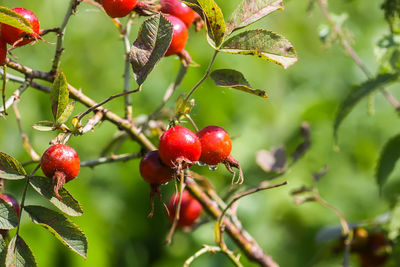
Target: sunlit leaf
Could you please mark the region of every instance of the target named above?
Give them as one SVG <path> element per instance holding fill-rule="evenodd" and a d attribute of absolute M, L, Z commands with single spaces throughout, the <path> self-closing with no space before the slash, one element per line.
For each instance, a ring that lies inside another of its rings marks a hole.
<path fill-rule="evenodd" d="M 54 190 L 54 186 L 50 178 L 36 176 L 30 178 L 30 183 L 33 188 L 40 194 L 47 199 L 54 205 L 59 209 L 66 214 L 70 216 L 80 216 L 84 213 L 81 206 L 78 201 L 74 199 L 70 193 L 64 188 L 61 188 L 58 192 L 61 197 L 62 201 L 59 200 L 55 195 Z"/>
<path fill-rule="evenodd" d="M 246 79 L 243 74 L 238 71 L 230 69 L 222 69 L 213 71 L 210 75 L 210 77 L 214 82 L 216 86 L 223 87 L 228 87 L 232 88 L 248 93 L 265 98 L 269 98 L 268 97 L 265 91 L 252 88 Z"/>
<path fill-rule="evenodd" d="M 388 179 L 394 168 L 397 162 L 400 157 L 400 135 L 397 135 L 388 141 L 385 145 L 379 159 L 376 172 L 376 180 L 379 187 L 381 189 Z"/>
<path fill-rule="evenodd" d="M 224 38 L 226 27 L 224 17 L 222 12 L 219 6 L 212 0 L 197 0 L 197 1 L 204 13 L 206 17 L 207 21 L 207 29 L 211 38 L 214 42 L 216 47 L 220 46 Z"/>
<path fill-rule="evenodd" d="M 0 152 L 0 167 L 2 167 L 8 172 L 14 172 L 21 175 L 25 175 L 27 174 L 21 163 L 13 157 L 2 152 Z"/>
<path fill-rule="evenodd" d="M 68 121 L 68 120 L 72 113 L 74 109 L 75 102 L 69 102 L 60 116 L 57 120 L 56 124 L 59 125 L 63 124 Z"/>
<path fill-rule="evenodd" d="M 0 23 L 7 24 L 14 27 L 22 30 L 28 33 L 33 33 L 32 25 L 30 24 L 28 20 L 26 20 L 24 16 L 21 15 L 10 9 L 3 6 L 0 6 Z"/>
<path fill-rule="evenodd" d="M 10 242 L 8 247 L 6 259 L 6 267 L 33 267 L 37 266 L 37 264 L 34 256 L 30 248 L 29 247 L 21 237 L 16 235 L 13 238 Z"/>
<path fill-rule="evenodd" d="M 291 43 L 287 39 L 280 35 L 270 31 L 261 29 L 256 29 L 242 32 L 230 38 L 223 43 L 220 50 L 222 52 L 245 55 L 251 55 L 261 59 L 273 62 L 285 68 L 287 68 L 297 62 L 297 55 L 295 50 Z"/>
<path fill-rule="evenodd" d="M 42 226 L 47 229 L 59 239 L 64 245 L 84 258 L 86 258 L 88 245 L 87 239 L 83 232 L 76 226 L 73 222 L 63 215 L 55 211 L 46 208 L 41 206 L 26 206 L 25 209 L 29 214 L 33 222 Z"/>
<path fill-rule="evenodd" d="M 20 175 L 12 173 L 2 172 L 0 172 L 0 177 L 1 179 L 12 180 L 21 180 L 26 178 L 26 176 L 24 175 Z"/>
<path fill-rule="evenodd" d="M 17 227 L 18 223 L 18 218 L 17 214 L 11 205 L 1 198 L 0 199 L 0 229 L 4 229 L 8 230 Z"/>
<path fill-rule="evenodd" d="M 339 127 L 342 122 L 351 111 L 358 102 L 372 92 L 377 89 L 388 84 L 397 80 L 399 76 L 398 74 L 381 74 L 374 78 L 367 81 L 360 85 L 355 87 L 345 99 L 341 104 L 336 115 L 334 125 L 334 134 L 336 140 L 337 138 L 337 132 Z"/>
<path fill-rule="evenodd" d="M 131 48 L 130 55 L 130 60 L 135 78 L 138 84 L 141 85 L 158 62 L 164 55 L 167 50 L 172 39 L 173 28 L 170 22 L 165 17 L 160 14 L 157 14 L 144 21 L 139 31 L 138 36 Z"/>
<path fill-rule="evenodd" d="M 56 121 L 60 118 L 67 106 L 69 101 L 69 97 L 68 84 L 65 76 L 63 72 L 60 72 L 54 81 L 53 84 L 50 95 L 52 104 L 52 110 L 55 121 Z"/>
<path fill-rule="evenodd" d="M 31 126 L 36 130 L 41 131 L 51 131 L 55 129 L 54 127 L 54 123 L 50 121 L 40 121 L 36 123 Z"/>
<path fill-rule="evenodd" d="M 245 27 L 255 22 L 269 14 L 274 11 L 283 9 L 283 0 L 243 0 L 238 6 L 232 14 L 230 19 L 227 24 L 227 35 L 229 35 L 234 31 Z"/>

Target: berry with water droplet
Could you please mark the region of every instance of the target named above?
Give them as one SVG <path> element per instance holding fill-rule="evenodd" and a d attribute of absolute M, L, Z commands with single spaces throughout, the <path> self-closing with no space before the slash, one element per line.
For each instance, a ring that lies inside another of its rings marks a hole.
<path fill-rule="evenodd" d="M 49 178 L 53 179 L 54 190 L 56 197 L 60 199 L 61 198 L 58 192 L 60 188 L 62 188 L 65 183 L 70 181 L 74 179 L 78 175 L 80 168 L 80 160 L 78 155 L 76 151 L 72 148 L 66 145 L 62 144 L 58 144 L 50 147 L 45 151 L 41 159 L 41 167 L 44 174 Z"/>
<path fill-rule="evenodd" d="M 136 0 L 102 0 L 102 5 L 104 9 L 109 16 L 113 18 L 117 18 L 124 17 L 130 13 L 135 7 L 138 1 Z"/>
<path fill-rule="evenodd" d="M 13 45 L 17 47 L 25 45 L 38 38 L 39 34 L 40 27 L 39 26 L 39 22 L 37 18 L 33 12 L 27 9 L 23 8 L 14 8 L 12 10 L 21 15 L 30 23 L 32 27 L 33 33 L 30 34 L 20 29 L 14 27 L 7 24 L 1 24 L 1 36 L 8 44 Z"/>
<path fill-rule="evenodd" d="M 174 171 L 170 167 L 165 165 L 161 160 L 158 150 L 152 151 L 147 153 L 142 159 L 140 163 L 140 173 L 143 179 L 150 184 L 160 185 L 165 183 L 171 180 L 174 175 Z"/>
<path fill-rule="evenodd" d="M 10 204 L 16 213 L 19 218 L 20 215 L 20 207 L 17 200 L 12 196 L 8 194 L 1 194 L 0 197 L 2 199 L 9 204 Z"/>
<path fill-rule="evenodd" d="M 227 132 L 223 128 L 216 126 L 208 126 L 196 133 L 201 143 L 202 151 L 200 161 L 209 165 L 214 166 L 219 163 L 223 162 L 227 159 L 231 152 L 232 146 L 231 140 Z"/>
<path fill-rule="evenodd" d="M 192 131 L 187 128 L 180 126 L 175 126 L 164 132 L 160 139 L 159 146 L 159 154 L 163 162 L 167 165 L 171 167 L 176 167 L 180 165 L 178 164 L 183 164 L 183 167 L 188 167 L 192 165 L 199 160 L 201 153 L 201 144 L 199 138 Z"/>
<path fill-rule="evenodd" d="M 181 208 L 180 206 L 179 218 L 177 226 L 182 227 L 192 226 L 199 217 L 202 211 L 202 207 L 200 203 L 196 199 L 191 196 L 189 192 L 185 190 L 182 193 Z M 174 220 L 179 198 L 179 194 L 175 193 L 169 200 L 168 205 L 169 214 L 169 218 L 171 222 Z"/>
<path fill-rule="evenodd" d="M 178 18 L 185 24 L 187 28 L 189 28 L 193 22 L 195 17 L 195 12 L 189 7 L 184 3 L 178 0 L 161 0 L 160 2 L 161 8 L 161 12 L 172 15 Z"/>

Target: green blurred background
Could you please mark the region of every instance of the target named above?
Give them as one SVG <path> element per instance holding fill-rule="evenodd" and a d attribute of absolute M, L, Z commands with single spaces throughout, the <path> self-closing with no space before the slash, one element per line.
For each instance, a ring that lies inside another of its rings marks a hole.
<path fill-rule="evenodd" d="M 394 172 L 380 197 L 374 178 L 374 171 L 379 152 L 388 138 L 398 133 L 398 119 L 392 108 L 380 94 L 375 95 L 376 112 L 373 116 L 367 115 L 367 101 L 362 101 L 344 122 L 339 132 L 339 152 L 334 151 L 332 128 L 335 110 L 353 86 L 366 78 L 336 43 L 329 47 L 320 42 L 318 34 L 324 20 L 318 7 L 308 14 L 309 1 L 286 1 L 284 11 L 275 12 L 251 27 L 268 29 L 280 33 L 290 40 L 297 50 L 299 61 L 287 70 L 273 64 L 250 57 L 219 54 L 214 68 L 233 68 L 242 72 L 253 87 L 266 90 L 269 96 L 268 101 L 236 90 L 216 88 L 208 79 L 194 95 L 196 105 L 191 114 L 199 127 L 218 125 L 226 129 L 233 138 L 233 154 L 240 162 L 244 170 L 246 187 L 258 185 L 267 176 L 255 162 L 256 151 L 284 145 L 298 130 L 303 121 L 311 124 L 312 148 L 284 178 L 290 182 L 288 186 L 253 195 L 242 200 L 237 213 L 244 226 L 257 240 L 262 248 L 282 266 L 339 266 L 343 257 L 329 254 L 329 244 L 319 244 L 315 242 L 316 233 L 327 226 L 338 225 L 339 220 L 332 212 L 313 202 L 295 206 L 290 192 L 304 184 L 311 185 L 312 174 L 327 164 L 329 171 L 319 183 L 320 194 L 343 212 L 349 222 L 373 219 L 388 210 L 390 202 L 400 191 L 399 169 Z M 84 260 L 66 248 L 46 230 L 32 223 L 25 213 L 22 219 L 21 235 L 31 247 L 40 266 L 155 266 L 160 267 L 181 266 L 185 260 L 205 244 L 213 244 L 213 222 L 206 223 L 191 233 L 177 231 L 172 246 L 164 246 L 164 239 L 170 225 L 161 204 L 157 201 L 155 216 L 151 219 L 146 218 L 150 209 L 148 185 L 139 177 L 138 159 L 124 163 L 117 163 L 82 169 L 78 179 L 65 186 L 83 204 L 85 215 L 73 219 L 87 235 L 89 242 L 88 259 Z M 70 83 L 98 102 L 122 90 L 124 58 L 120 36 L 110 19 L 93 6 L 83 3 L 68 25 L 61 67 Z M 389 31 L 380 8 L 381 1 L 337 0 L 330 3 L 331 11 L 338 14 L 346 13 L 349 17 L 345 24 L 353 33 L 355 49 L 373 72 L 377 68 L 373 51 L 377 41 Z M 179 60 L 173 56 L 161 60 L 144 85 L 143 91 L 132 96 L 134 115 L 149 114 L 159 105 L 165 90 L 172 81 L 179 67 Z M 40 120 L 51 120 L 50 96 L 30 88 L 22 96 L 19 106 L 24 128 L 37 152 L 42 154 L 55 134 L 35 131 L 30 125 Z M 197 33 L 191 28 L 187 49 L 199 67 L 189 69 L 187 76 L 168 106 L 172 107 L 179 93 L 187 92 L 202 76 L 213 52 L 207 43 L 204 31 Z M 42 30 L 59 26 L 69 2 L 65 0 L 2 0 L 0 4 L 10 8 L 23 7 L 32 10 L 40 20 Z M 76 149 L 82 160 L 95 159 L 117 130 L 109 122 L 104 122 L 91 133 L 71 139 L 68 144 Z M 14 114 L 10 112 L 9 116 L 0 123 L 0 150 L 23 162 L 30 159 L 23 149 Z M 55 46 L 44 42 L 13 50 L 18 61 L 33 68 L 48 71 Z M 213 171 L 197 167 L 196 171 L 208 177 L 220 192 L 230 186 L 231 176 L 223 167 Z M 225 256 L 207 254 L 194 262 L 192 266 L 232 266 Z M 7 182 L 6 190 L 20 199 L 25 181 Z M 227 19 L 240 0 L 217 1 Z M 29 189 L 26 203 L 51 206 L 33 190 Z M 108 103 L 106 107 L 123 116 L 123 98 Z M 140 147 L 129 140 L 121 148 L 120 153 L 136 153 Z M 175 191 L 171 183 L 162 189 L 164 201 Z M 18 85 L 10 82 L 6 87 L 9 96 Z M 133 28 L 131 38 L 133 42 L 142 19 Z M 55 42 L 54 33 L 44 37 L 49 42 Z M 84 107 L 77 103 L 75 113 L 85 111 Z M 256 266 L 242 256 L 244 266 Z M 400 97 L 400 93 L 390 90 L 395 96 Z M 229 241 L 230 248 L 236 249 Z"/>

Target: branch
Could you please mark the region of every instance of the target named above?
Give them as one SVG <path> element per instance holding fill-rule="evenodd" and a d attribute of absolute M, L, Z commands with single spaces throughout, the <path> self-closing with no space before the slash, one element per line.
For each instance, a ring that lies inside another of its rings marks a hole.
<path fill-rule="evenodd" d="M 103 164 L 117 162 L 123 162 L 128 161 L 132 159 L 137 159 L 142 157 L 142 153 L 138 152 L 140 153 L 126 154 L 116 155 L 112 155 L 107 157 L 103 157 L 93 160 L 82 161 L 80 165 L 82 167 L 94 167 Z"/>

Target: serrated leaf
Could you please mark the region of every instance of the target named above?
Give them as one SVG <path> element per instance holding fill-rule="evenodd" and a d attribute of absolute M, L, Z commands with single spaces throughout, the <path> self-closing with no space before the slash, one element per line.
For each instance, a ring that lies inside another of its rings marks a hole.
<path fill-rule="evenodd" d="M 69 97 L 68 84 L 66 77 L 63 72 L 60 72 L 54 80 L 50 94 L 52 105 L 52 111 L 54 119 L 56 122 L 60 118 L 67 106 L 69 101 Z"/>
<path fill-rule="evenodd" d="M 57 120 L 56 124 L 58 125 L 65 124 L 63 123 L 67 122 L 73 111 L 74 110 L 75 102 L 69 102 L 60 116 Z"/>
<path fill-rule="evenodd" d="M 5 263 L 5 259 L 7 252 L 7 245 L 4 240 L 3 235 L 0 235 L 0 266 L 4 265 Z"/>
<path fill-rule="evenodd" d="M 246 55 L 251 55 L 277 64 L 285 68 L 287 68 L 297 62 L 297 55 L 295 50 L 291 43 L 284 37 L 276 33 L 262 29 L 256 29 L 242 32 L 230 38 L 222 44 L 222 48 L 218 51 L 228 53 Z"/>
<path fill-rule="evenodd" d="M 1 179 L 12 180 L 21 180 L 26 178 L 26 176 L 24 175 L 13 174 L 13 173 L 0 172 L 0 177 Z"/>
<path fill-rule="evenodd" d="M 224 38 L 226 27 L 224 17 L 222 12 L 219 6 L 212 0 L 197 0 L 197 2 L 200 6 L 203 11 L 205 16 L 207 20 L 207 29 L 210 36 L 214 42 L 216 47 L 220 46 Z"/>
<path fill-rule="evenodd" d="M 4 200 L 0 198 L 0 229 L 10 230 L 18 226 L 18 217 L 13 207 Z"/>
<path fill-rule="evenodd" d="M 160 14 L 157 14 L 144 21 L 139 30 L 138 36 L 131 48 L 130 55 L 130 61 L 136 81 L 139 85 L 143 84 L 149 74 L 158 62 L 164 55 L 171 43 L 173 30 L 171 23 L 166 18 Z"/>
<path fill-rule="evenodd" d="M 56 128 L 54 128 L 54 123 L 50 121 L 40 121 L 36 123 L 31 126 L 36 130 L 41 131 L 52 131 Z"/>
<path fill-rule="evenodd" d="M 47 229 L 53 234 L 67 247 L 81 256 L 86 259 L 87 253 L 88 244 L 86 236 L 84 234 L 73 222 L 63 215 L 55 211 L 39 206 L 26 206 L 25 209 L 29 214 L 33 222 L 42 226 Z"/>
<path fill-rule="evenodd" d="M 236 30 L 243 28 L 253 23 L 266 16 L 272 12 L 278 10 L 283 10 L 283 0 L 243 0 L 238 6 L 232 14 L 227 27 L 227 35 L 229 35 Z"/>
<path fill-rule="evenodd" d="M 14 27 L 22 30 L 28 33 L 33 33 L 32 25 L 29 22 L 25 17 L 21 15 L 10 9 L 3 6 L 0 6 L 0 23 L 7 24 Z"/>
<path fill-rule="evenodd" d="M 221 87 L 228 87 L 232 88 L 248 93 L 265 98 L 269 98 L 268 97 L 265 91 L 252 88 L 246 79 L 241 72 L 235 70 L 229 69 L 222 69 L 213 71 L 210 75 L 210 78 L 214 81 L 215 85 Z"/>
<path fill-rule="evenodd" d="M 21 175 L 25 175 L 27 174 L 23 167 L 21 163 L 13 157 L 2 152 L 0 152 L 0 165 L 8 172 L 14 172 Z"/>
<path fill-rule="evenodd" d="M 341 123 L 351 111 L 358 102 L 365 97 L 375 90 L 397 80 L 399 76 L 398 74 L 380 74 L 374 78 L 367 81 L 355 87 L 345 99 L 341 104 L 336 115 L 334 125 L 334 135 L 336 141 L 337 139 L 337 132 L 339 127 Z"/>
<path fill-rule="evenodd" d="M 55 206 L 59 209 L 66 214 L 70 216 L 80 216 L 84 213 L 81 206 L 78 201 L 74 199 L 70 193 L 64 188 L 61 188 L 58 192 L 61 197 L 62 201 L 59 200 L 55 195 L 54 190 L 54 186 L 52 182 L 49 178 L 36 176 L 30 178 L 30 183 L 33 188 L 40 194 L 51 202 Z"/>
<path fill-rule="evenodd" d="M 34 256 L 30 248 L 29 247 L 21 237 L 16 235 L 13 238 L 10 242 L 8 248 L 6 258 L 6 267 L 33 267 L 37 266 L 37 264 Z"/>
<path fill-rule="evenodd" d="M 400 157 L 400 135 L 397 135 L 389 140 L 385 145 L 380 155 L 377 167 L 376 174 L 376 180 L 379 187 L 381 189 L 388 179 L 396 164 L 396 163 Z"/>

